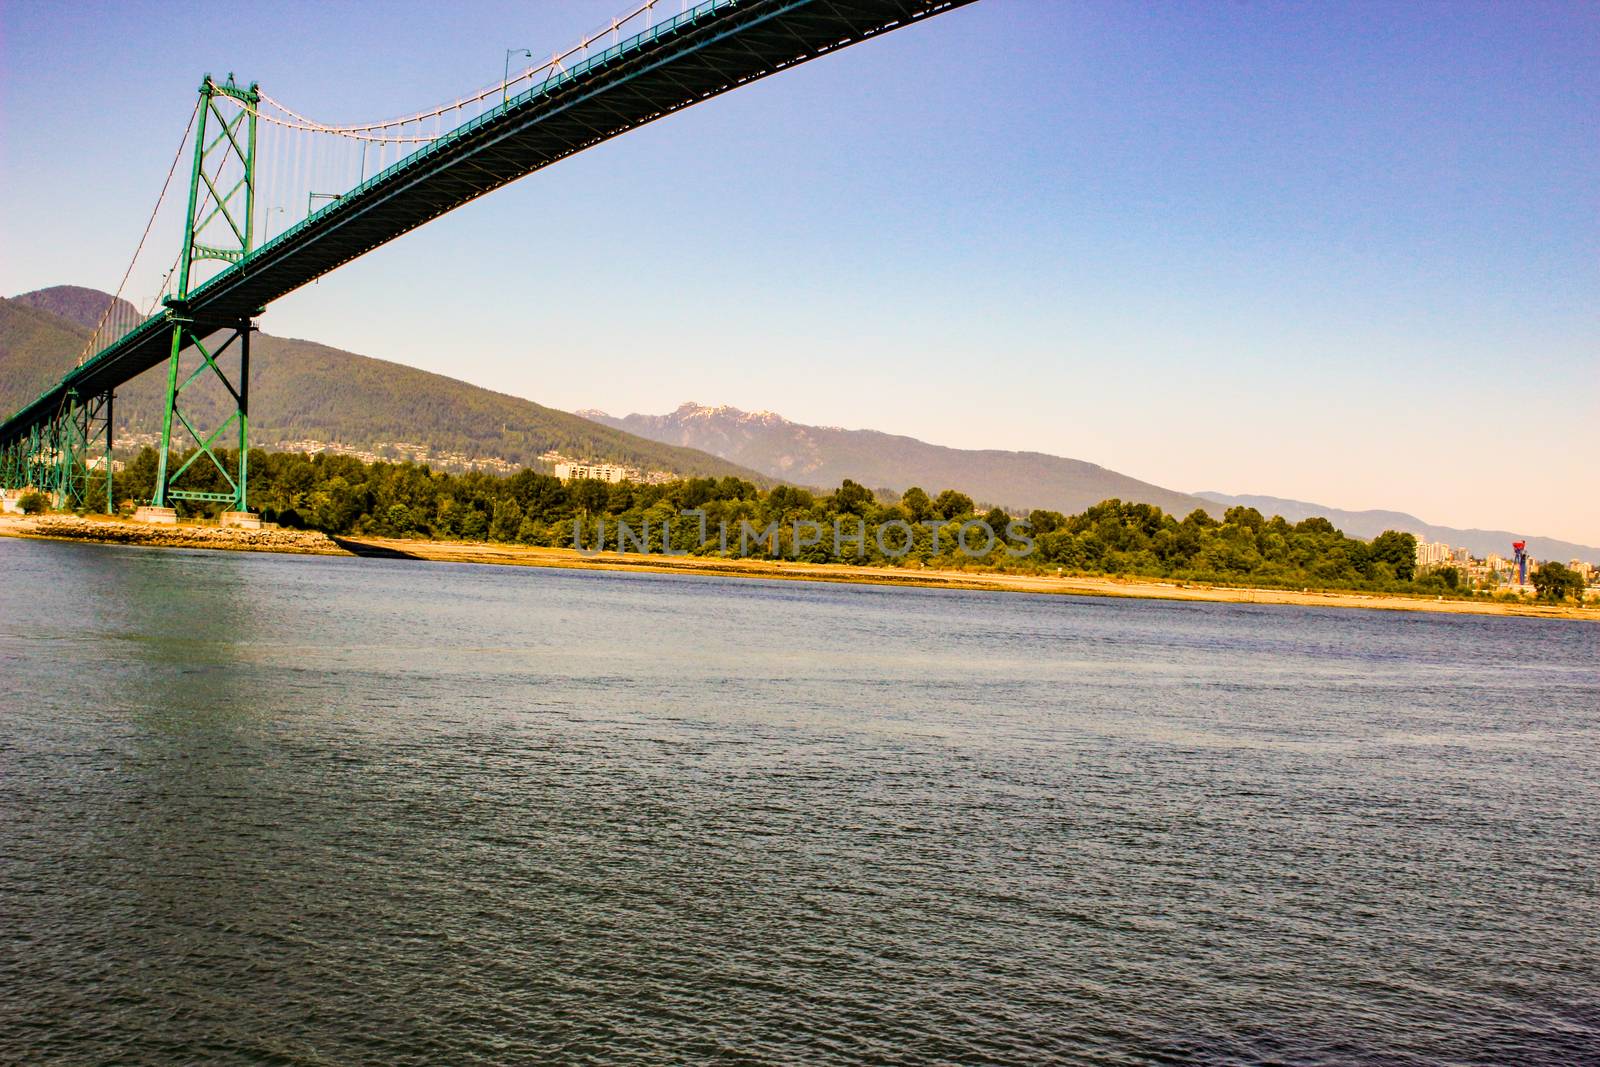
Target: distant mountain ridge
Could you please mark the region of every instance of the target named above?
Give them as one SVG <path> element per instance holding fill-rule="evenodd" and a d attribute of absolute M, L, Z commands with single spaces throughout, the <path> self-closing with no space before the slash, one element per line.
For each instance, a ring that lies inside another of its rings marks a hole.
<path fill-rule="evenodd" d="M 594 421 L 657 441 L 703 450 L 782 480 L 826 488 L 836 487 L 847 477 L 871 488 L 886 488 L 899 492 L 916 485 L 930 491 L 954 488 L 981 501 L 1014 509 L 1046 508 L 1073 514 L 1110 497 L 1153 504 L 1181 517 L 1196 509 L 1217 510 L 1212 502 L 1151 484 L 1091 463 L 1035 452 L 957 449 L 872 430 L 852 430 L 795 423 L 778 414 L 686 403 L 670 414 L 615 417 L 593 409 L 578 413 Z"/>
<path fill-rule="evenodd" d="M 92 331 L 100 324 L 112 302 L 112 295 L 89 288 L 71 285 L 61 285 L 21 294 L 11 299 L 25 306 L 49 313 Z M 134 306 L 128 300 L 116 300 L 120 318 L 126 321 L 135 321 L 140 317 Z"/>
<path fill-rule="evenodd" d="M 1575 558 L 1600 565 L 1600 547 L 1499 530 L 1459 529 L 1432 524 L 1408 513 L 1384 510 L 1350 511 L 1292 499 L 1255 495 L 1231 495 L 1208 491 L 1194 494 L 1223 506 L 1252 506 L 1266 515 L 1279 514 L 1292 523 L 1314 516 L 1325 517 L 1348 535 L 1371 539 L 1386 530 L 1409 532 L 1430 541 L 1439 541 L 1466 548 L 1479 558 L 1492 553 L 1509 558 L 1513 541 L 1526 540 L 1529 554 L 1540 560 L 1555 560 L 1564 563 Z"/>
<path fill-rule="evenodd" d="M 252 340 L 251 440 L 261 445 L 310 440 L 338 443 L 360 449 L 398 442 L 422 444 L 434 452 L 501 460 L 521 466 L 533 465 L 545 451 L 692 476 L 734 476 L 765 483 L 763 475 L 704 452 L 663 445 L 522 399 L 421 370 L 316 344 L 262 333 Z M 0 300 L 0 419 L 33 400 L 71 367 L 111 296 L 85 288 L 62 286 Z M 117 437 L 159 433 L 164 400 L 165 368 L 160 366 L 117 388 Z M 231 411 L 219 386 L 185 394 L 186 407 L 212 428 Z"/>

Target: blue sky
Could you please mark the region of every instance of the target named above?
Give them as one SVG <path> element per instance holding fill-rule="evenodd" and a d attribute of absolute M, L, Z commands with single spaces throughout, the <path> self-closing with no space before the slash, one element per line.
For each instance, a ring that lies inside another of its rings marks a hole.
<path fill-rule="evenodd" d="M 1442 524 L 1502 527 L 1600 544 L 1600 7 L 1590 4 L 1149 5 L 985 1 L 761 82 L 592 150 L 458 211 L 271 307 L 262 328 L 446 373 L 560 408 L 661 412 L 687 400 L 777 411 L 800 421 L 898 431 L 953 446 L 1031 449 L 1083 458 L 1174 488 L 1276 494 L 1343 507 L 1396 507 Z M 0 10 L 0 175 L 9 208 L 0 225 L 0 293 L 68 282 L 114 289 L 170 162 L 202 72 L 258 80 L 272 96 L 326 122 L 379 118 L 418 110 L 498 79 L 507 47 L 549 53 L 617 15 L 622 2 L 258 4 L 214 23 L 211 10 L 163 4 L 71 5 L 10 0 Z"/>

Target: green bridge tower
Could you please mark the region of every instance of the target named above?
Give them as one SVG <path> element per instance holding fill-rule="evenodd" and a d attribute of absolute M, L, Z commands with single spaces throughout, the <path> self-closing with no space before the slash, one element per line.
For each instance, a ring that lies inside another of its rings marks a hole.
<path fill-rule="evenodd" d="M 154 508 L 170 508 L 169 501 L 182 500 L 221 504 L 233 512 L 247 512 L 248 448 L 248 395 L 250 335 L 255 328 L 250 315 L 228 321 L 198 321 L 189 309 L 193 264 L 214 259 L 232 266 L 243 261 L 254 248 L 257 113 L 260 97 L 256 83 L 246 89 L 236 86 L 232 75 L 219 86 L 208 73 L 201 83 L 198 120 L 185 226 L 175 293 L 164 300 L 171 325 L 171 344 L 157 475 L 152 501 Z M 180 404 L 183 392 L 209 375 L 221 383 L 232 402 L 233 412 L 207 433 L 198 428 Z M 204 457 L 229 487 L 223 492 L 181 486 L 182 479 Z M 174 423 L 186 430 L 196 447 L 183 463 L 172 469 Z M 238 345 L 239 369 L 232 380 L 218 362 L 233 345 Z M 182 355 L 192 347 L 201 358 L 187 375 L 181 374 Z M 231 445 L 238 451 L 231 464 L 216 451 Z"/>

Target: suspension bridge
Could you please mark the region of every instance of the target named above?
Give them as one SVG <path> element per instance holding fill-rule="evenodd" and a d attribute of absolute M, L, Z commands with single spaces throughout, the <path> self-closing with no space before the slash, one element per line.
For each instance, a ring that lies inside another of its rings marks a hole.
<path fill-rule="evenodd" d="M 112 460 L 116 387 L 166 363 L 166 398 L 150 518 L 171 521 L 176 500 L 222 509 L 224 518 L 248 513 L 249 348 L 255 320 L 273 300 L 484 194 L 612 137 L 764 77 L 973 1 L 948 0 L 648 0 L 572 47 L 447 104 L 386 121 L 339 125 L 316 122 L 251 86 L 205 77 L 167 179 L 123 280 L 71 371 L 0 425 L 0 479 L 8 490 L 30 487 L 50 495 L 58 507 L 114 507 Z M 218 425 L 199 425 L 184 406 L 183 393 L 203 383 L 224 388 L 232 413 Z M 162 232 L 168 219 L 183 231 L 180 249 L 165 271 L 150 266 L 151 234 Z M 196 465 L 215 467 L 228 491 L 197 488 Z M 141 306 L 129 303 L 145 274 L 154 293 Z M 173 188 L 186 157 L 189 180 L 186 199 Z"/>

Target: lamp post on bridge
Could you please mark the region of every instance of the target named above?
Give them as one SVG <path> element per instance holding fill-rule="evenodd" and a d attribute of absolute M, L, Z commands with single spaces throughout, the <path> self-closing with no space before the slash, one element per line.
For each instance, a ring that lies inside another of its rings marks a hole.
<path fill-rule="evenodd" d="M 519 49 L 506 49 L 502 89 L 502 108 L 508 103 L 509 75 L 509 60 L 514 55 L 523 55 L 531 60 L 534 54 L 530 49 L 523 48 Z"/>

